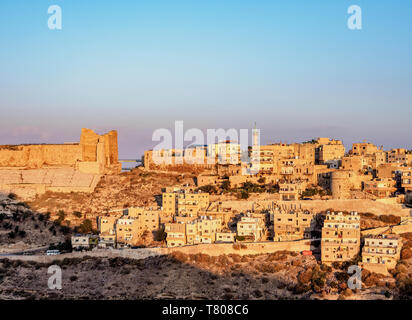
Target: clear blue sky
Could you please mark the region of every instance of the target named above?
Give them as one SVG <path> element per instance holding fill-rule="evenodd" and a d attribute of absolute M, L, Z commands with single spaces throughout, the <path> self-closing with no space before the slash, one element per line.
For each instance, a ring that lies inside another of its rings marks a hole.
<path fill-rule="evenodd" d="M 119 130 L 120 157 L 138 157 L 146 149 L 156 144 L 151 141 L 152 132 L 158 128 L 173 128 L 175 120 L 184 120 L 186 128 L 251 128 L 256 120 L 264 143 L 280 141 L 302 141 L 321 136 L 343 139 L 346 146 L 364 139 L 385 147 L 412 147 L 412 1 L 402 0 L 290 0 L 286 1 L 236 0 L 181 1 L 177 0 L 114 1 L 66 0 L 0 0 L 0 144 L 78 141 L 81 127 L 93 128 L 101 133 L 111 129 Z M 353 32 L 347 28 L 347 8 L 352 4 L 360 5 L 363 11 L 363 30 Z M 47 26 L 47 7 L 53 4 L 61 5 L 63 13 L 63 30 L 50 31 Z"/>

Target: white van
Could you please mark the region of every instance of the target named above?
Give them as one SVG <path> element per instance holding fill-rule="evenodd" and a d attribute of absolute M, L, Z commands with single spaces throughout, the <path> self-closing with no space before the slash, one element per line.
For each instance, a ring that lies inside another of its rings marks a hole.
<path fill-rule="evenodd" d="M 60 251 L 58 250 L 47 250 L 46 253 L 46 255 L 50 256 L 51 255 L 59 255 L 60 253 Z"/>

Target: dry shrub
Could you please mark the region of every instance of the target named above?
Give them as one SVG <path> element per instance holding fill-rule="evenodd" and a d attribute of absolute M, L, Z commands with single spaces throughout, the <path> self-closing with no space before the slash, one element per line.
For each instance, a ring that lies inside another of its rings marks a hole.
<path fill-rule="evenodd" d="M 412 257 L 412 249 L 408 248 L 403 248 L 401 252 L 401 259 L 408 259 Z"/>
<path fill-rule="evenodd" d="M 353 293 L 351 289 L 350 288 L 346 288 L 343 293 L 343 295 L 347 297 L 352 295 Z"/>
<path fill-rule="evenodd" d="M 406 278 L 399 281 L 398 280 L 398 284 L 399 292 L 401 297 L 404 298 L 410 299 L 412 296 L 412 278 Z"/>
<path fill-rule="evenodd" d="M 387 288 L 391 289 L 395 289 L 396 287 L 396 282 L 387 282 L 386 284 Z"/>
<path fill-rule="evenodd" d="M 276 251 L 278 252 L 271 253 L 267 256 L 266 261 L 282 261 L 286 259 L 287 259 L 288 254 L 290 254 L 290 252 L 286 251 Z"/>
<path fill-rule="evenodd" d="M 224 267 L 230 265 L 230 261 L 228 257 L 226 255 L 222 255 L 218 257 L 216 263 L 220 266 Z"/>
<path fill-rule="evenodd" d="M 303 284 L 307 284 L 311 281 L 312 275 L 312 269 L 310 268 L 299 273 L 298 277 L 298 281 Z"/>
<path fill-rule="evenodd" d="M 233 261 L 233 262 L 237 263 L 241 262 L 242 259 L 240 255 L 236 254 L 229 254 L 229 256 Z"/>
<path fill-rule="evenodd" d="M 407 273 L 408 271 L 408 267 L 401 261 L 397 264 L 395 269 L 397 273 Z"/>
<path fill-rule="evenodd" d="M 371 213 L 367 212 L 365 213 L 360 213 L 361 218 L 362 217 L 376 219 L 377 217 L 377 216 Z"/>
<path fill-rule="evenodd" d="M 329 266 L 325 264 L 322 264 L 320 267 L 321 270 L 327 272 L 332 272 L 332 268 Z"/>
<path fill-rule="evenodd" d="M 379 220 L 385 223 L 392 224 L 399 224 L 401 221 L 401 217 L 396 216 L 392 215 L 381 215 L 380 217 L 379 215 Z"/>
<path fill-rule="evenodd" d="M 412 232 L 406 232 L 408 233 L 404 233 L 400 234 L 401 237 L 407 240 L 412 240 Z"/>
<path fill-rule="evenodd" d="M 198 253 L 199 254 L 190 255 L 190 259 L 198 263 L 205 263 L 207 264 L 211 262 L 211 258 L 210 256 L 206 254 Z"/>
<path fill-rule="evenodd" d="M 310 289 L 311 288 L 307 285 L 300 283 L 299 283 L 293 288 L 292 292 L 295 294 L 302 294 L 308 292 Z"/>
<path fill-rule="evenodd" d="M 380 281 L 380 279 L 384 276 L 375 273 L 371 273 L 363 282 L 367 287 L 375 286 L 379 285 Z"/>
<path fill-rule="evenodd" d="M 263 273 L 275 273 L 281 271 L 283 268 L 284 267 L 280 264 L 263 263 L 261 264 L 256 265 L 255 269 Z"/>
<path fill-rule="evenodd" d="M 368 270 L 366 269 L 364 269 L 362 270 L 361 279 L 363 283 L 366 279 L 366 278 L 370 276 L 371 272 Z"/>
<path fill-rule="evenodd" d="M 407 240 L 409 241 L 405 241 L 403 244 L 402 248 L 408 249 L 412 249 L 412 240 Z"/>
<path fill-rule="evenodd" d="M 180 251 L 175 251 L 171 253 L 170 256 L 174 259 L 181 262 L 186 262 L 188 259 L 189 258 L 188 255 Z"/>
<path fill-rule="evenodd" d="M 395 277 L 398 282 L 401 282 L 407 279 L 408 279 L 408 274 L 406 273 L 402 273 L 400 272 L 396 274 L 396 277 Z"/>

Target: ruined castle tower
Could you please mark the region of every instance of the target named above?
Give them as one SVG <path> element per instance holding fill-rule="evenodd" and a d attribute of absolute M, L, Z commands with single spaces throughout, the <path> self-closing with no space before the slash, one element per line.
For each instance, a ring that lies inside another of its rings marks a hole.
<path fill-rule="evenodd" d="M 118 160 L 118 154 L 117 131 L 113 130 L 103 135 L 98 135 L 92 130 L 83 128 L 81 133 L 80 142 L 80 146 L 82 154 L 82 161 L 77 164 L 77 166 L 80 171 L 94 173 L 98 173 L 121 172 L 121 165 Z"/>

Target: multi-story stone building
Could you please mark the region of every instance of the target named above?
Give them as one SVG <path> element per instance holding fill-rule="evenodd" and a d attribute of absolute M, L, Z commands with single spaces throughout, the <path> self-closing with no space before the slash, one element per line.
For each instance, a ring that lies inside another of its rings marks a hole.
<path fill-rule="evenodd" d="M 225 231 L 227 232 L 217 232 L 216 235 L 216 242 L 221 243 L 233 243 L 235 240 L 235 235 L 237 235 L 233 232 Z"/>
<path fill-rule="evenodd" d="M 191 189 L 171 188 L 164 188 L 162 195 L 162 209 L 165 214 L 173 215 L 186 216 L 197 216 L 197 213 L 201 210 L 206 210 L 209 205 L 209 194 L 202 192 L 198 192 Z"/>
<path fill-rule="evenodd" d="M 78 250 L 89 249 L 90 247 L 90 235 L 76 234 L 71 237 L 71 243 L 72 247 L 74 250 Z"/>
<path fill-rule="evenodd" d="M 212 169 L 215 163 L 215 159 L 207 156 L 207 146 L 194 146 L 183 149 L 166 149 L 146 150 L 144 153 L 143 162 L 145 169 L 149 170 L 160 169 L 164 169 L 173 168 L 177 166 L 188 166 L 192 168 L 196 168 L 204 170 L 207 169 Z"/>
<path fill-rule="evenodd" d="M 331 160 L 337 160 L 342 159 L 345 153 L 345 148 L 341 140 L 335 140 L 327 138 L 318 138 L 315 143 L 316 144 L 315 155 L 315 159 L 317 164 L 324 164 Z"/>
<path fill-rule="evenodd" d="M 209 216 L 202 216 L 194 220 L 186 223 L 186 244 L 210 243 L 214 243 L 216 240 L 216 233 L 221 232 L 222 228 L 222 224 L 220 219 L 214 219 Z"/>
<path fill-rule="evenodd" d="M 257 150 L 252 150 L 252 158 L 251 160 L 252 164 L 256 164 L 257 168 L 253 168 L 254 171 L 266 174 L 279 174 L 279 161 L 283 159 L 289 159 L 294 158 L 295 152 L 295 146 L 283 143 L 276 143 L 278 144 L 264 145 L 260 146 Z"/>
<path fill-rule="evenodd" d="M 359 155 L 363 156 L 367 155 L 371 155 L 375 153 L 379 150 L 380 150 L 378 147 L 372 144 L 365 141 L 361 143 L 353 143 L 352 148 L 349 153 L 353 155 Z"/>
<path fill-rule="evenodd" d="M 310 239 L 312 231 L 315 231 L 316 227 L 316 223 L 315 216 L 312 212 L 308 211 L 298 210 L 283 210 L 279 208 L 275 208 L 272 213 L 273 213 L 273 226 L 274 230 L 273 239 L 275 241 L 286 241 L 302 239 Z"/>
<path fill-rule="evenodd" d="M 390 178 L 377 178 L 370 181 L 368 181 L 364 182 L 364 190 L 365 192 L 373 195 L 378 198 L 385 198 L 390 196 L 397 190 L 396 186 L 396 182 L 394 179 Z"/>
<path fill-rule="evenodd" d="M 279 189 L 280 199 L 284 201 L 294 201 L 299 200 L 300 197 L 302 193 L 305 189 L 307 184 L 301 181 L 295 181 L 293 182 L 280 182 L 279 185 Z"/>
<path fill-rule="evenodd" d="M 137 222 L 137 227 L 140 232 L 148 231 L 151 232 L 159 230 L 159 222 L 160 216 L 162 212 L 159 208 L 154 208 L 134 207 L 126 209 L 126 213 L 129 218 L 134 218 Z"/>
<path fill-rule="evenodd" d="M 116 221 L 123 215 L 121 214 L 115 214 L 117 215 L 112 215 L 98 216 L 97 219 L 97 229 L 100 234 L 106 233 L 110 234 L 114 234 L 115 232 L 115 227 Z"/>
<path fill-rule="evenodd" d="M 240 163 L 241 153 L 241 148 L 239 142 L 228 140 L 223 141 L 219 141 L 218 143 L 211 144 L 207 146 L 208 150 L 208 157 L 212 158 L 217 160 L 212 163 L 225 164 L 230 164 L 235 165 Z"/>
<path fill-rule="evenodd" d="M 327 263 L 347 261 L 353 259 L 359 254 L 360 246 L 360 217 L 357 212 L 352 212 L 347 214 L 341 212 L 337 213 L 333 212 L 329 212 L 326 216 L 322 230 L 321 251 L 321 259 L 322 263 Z"/>
<path fill-rule="evenodd" d="M 262 240 L 266 230 L 265 226 L 265 222 L 264 219 L 249 214 L 248 216 L 241 217 L 241 220 L 237 222 L 237 236 L 242 237 L 244 237 L 248 239 L 250 238 L 254 241 L 258 241 Z"/>
<path fill-rule="evenodd" d="M 166 222 L 164 231 L 166 232 L 166 243 L 168 247 L 171 247 L 182 246 L 186 244 L 186 224 L 184 223 L 167 223 Z"/>
<path fill-rule="evenodd" d="M 140 232 L 138 229 L 138 224 L 136 219 L 125 217 L 124 217 L 117 219 L 115 227 L 116 243 L 116 244 L 120 246 L 133 245 L 137 240 L 140 234 Z"/>
<path fill-rule="evenodd" d="M 395 268 L 398 260 L 400 259 L 400 255 L 402 244 L 402 240 L 399 236 L 388 234 L 389 235 L 382 234 L 384 235 L 368 236 L 364 238 L 364 245 L 362 251 L 362 263 L 364 268 L 372 268 L 376 266 L 385 266 L 387 270 Z"/>
<path fill-rule="evenodd" d="M 401 148 L 397 149 L 393 149 L 389 151 L 386 152 L 386 161 L 389 163 L 394 163 L 408 165 L 412 164 L 412 151 Z"/>
<path fill-rule="evenodd" d="M 209 216 L 202 216 L 198 218 L 184 217 L 180 217 L 176 217 L 176 222 L 172 223 L 165 223 L 166 240 L 167 246 L 172 247 L 174 246 L 191 245 L 203 243 L 212 243 L 216 242 L 216 235 L 222 231 L 222 224 L 220 219 L 215 219 Z"/>
<path fill-rule="evenodd" d="M 128 208 L 123 210 L 122 214 L 101 216 L 97 217 L 97 226 L 101 240 L 105 239 L 110 243 L 113 236 L 117 245 L 124 246 L 130 246 L 138 244 L 145 232 L 152 233 L 159 231 L 159 216 L 161 212 L 159 209 L 145 208 Z"/>
<path fill-rule="evenodd" d="M 346 156 L 342 158 L 342 169 L 345 170 L 350 170 L 354 172 L 360 173 L 368 169 L 368 161 L 366 157 L 362 155 L 353 155 L 349 156 Z"/>
<path fill-rule="evenodd" d="M 406 193 L 411 192 L 412 192 L 412 167 L 408 166 L 410 167 L 404 167 L 400 170 L 401 172 L 401 186 L 405 191 Z"/>

